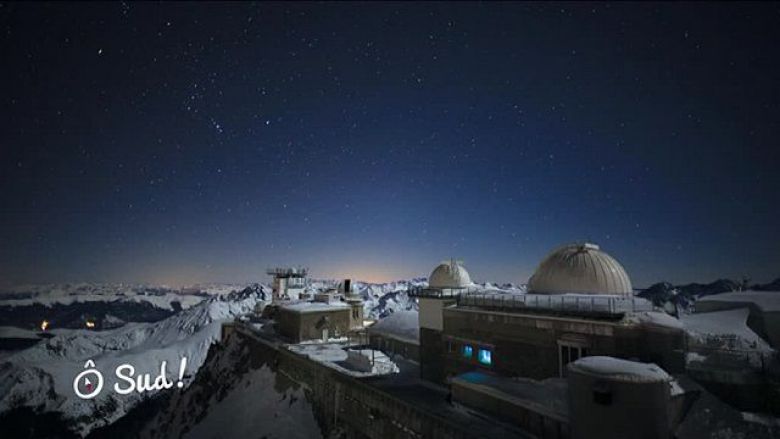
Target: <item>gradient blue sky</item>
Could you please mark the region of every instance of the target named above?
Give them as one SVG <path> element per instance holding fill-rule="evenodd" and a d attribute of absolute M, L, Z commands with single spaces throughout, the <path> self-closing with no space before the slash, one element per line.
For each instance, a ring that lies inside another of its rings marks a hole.
<path fill-rule="evenodd" d="M 2 283 L 84 281 L 170 283 L 265 281 L 267 265 L 307 264 L 315 277 L 350 277 L 375 281 L 424 276 L 443 258 L 462 258 L 477 281 L 525 282 L 542 256 L 562 242 L 595 241 L 624 264 L 637 287 L 663 280 L 681 282 L 747 275 L 757 282 L 779 277 L 778 174 L 780 13 L 777 4 L 469 4 L 465 3 L 191 4 L 113 3 L 109 4 L 3 4 L 0 8 L 2 54 L 0 118 L 0 276 Z"/>

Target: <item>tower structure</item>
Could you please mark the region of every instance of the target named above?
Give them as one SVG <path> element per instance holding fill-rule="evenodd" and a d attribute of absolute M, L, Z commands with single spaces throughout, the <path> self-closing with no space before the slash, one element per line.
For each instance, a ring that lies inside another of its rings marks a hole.
<path fill-rule="evenodd" d="M 442 334 L 443 328 L 443 309 L 455 303 L 458 295 L 465 291 L 472 283 L 468 271 L 463 267 L 462 262 L 453 259 L 443 262 L 433 270 L 428 280 L 428 286 L 423 288 L 413 288 L 409 294 L 418 299 L 420 342 L 420 371 L 423 378 L 436 382 L 443 382 L 445 378 L 443 372 L 445 368 L 443 363 L 445 350 Z"/>
<path fill-rule="evenodd" d="M 272 297 L 273 302 L 285 300 L 299 300 L 307 284 L 307 277 L 308 269 L 301 267 L 276 267 L 267 270 L 267 274 L 273 276 Z"/>

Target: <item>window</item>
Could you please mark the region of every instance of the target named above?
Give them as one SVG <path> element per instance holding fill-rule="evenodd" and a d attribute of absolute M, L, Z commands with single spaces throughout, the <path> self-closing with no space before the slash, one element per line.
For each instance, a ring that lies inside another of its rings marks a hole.
<path fill-rule="evenodd" d="M 563 377 L 565 374 L 567 364 L 568 364 L 588 355 L 587 349 L 583 343 L 564 341 L 559 341 L 559 376 Z"/>
<path fill-rule="evenodd" d="M 466 358 L 471 358 L 473 355 L 473 347 L 470 345 L 464 345 L 463 348 L 463 356 Z"/>
<path fill-rule="evenodd" d="M 492 353 L 490 350 L 486 349 L 479 349 L 478 356 L 478 360 L 481 364 L 485 365 L 489 365 L 488 366 L 492 364 Z"/>
<path fill-rule="evenodd" d="M 596 381 L 593 386 L 593 401 L 598 404 L 603 405 L 612 405 L 612 393 L 609 387 L 608 383 L 601 381 Z"/>

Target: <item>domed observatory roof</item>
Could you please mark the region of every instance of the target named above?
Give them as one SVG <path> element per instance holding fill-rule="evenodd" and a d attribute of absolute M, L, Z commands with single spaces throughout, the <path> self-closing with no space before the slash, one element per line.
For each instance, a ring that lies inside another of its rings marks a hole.
<path fill-rule="evenodd" d="M 442 263 L 434 269 L 429 278 L 429 288 L 442 289 L 447 289 L 466 288 L 472 284 L 469 274 L 460 261 L 451 260 Z"/>
<path fill-rule="evenodd" d="M 595 244 L 586 243 L 584 244 L 570 244 L 557 249 L 544 258 L 528 283 L 528 292 L 536 294 L 563 294 L 567 293 L 619 295 L 629 297 L 633 295 L 631 282 L 625 270 L 619 262 L 603 251 Z"/>

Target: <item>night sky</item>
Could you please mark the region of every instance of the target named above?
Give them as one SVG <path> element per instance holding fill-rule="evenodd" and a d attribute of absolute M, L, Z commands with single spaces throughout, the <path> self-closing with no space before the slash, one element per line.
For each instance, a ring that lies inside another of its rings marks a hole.
<path fill-rule="evenodd" d="M 637 287 L 661 280 L 684 282 L 746 275 L 758 283 L 780 276 L 778 209 L 780 113 L 780 7 L 776 4 L 321 4 L 154 4 L 1 4 L 0 9 L 0 283 L 99 281 L 168 283 L 268 281 L 265 268 L 279 264 L 307 264 L 316 278 L 348 277 L 376 281 L 425 276 L 444 258 L 462 258 L 476 281 L 525 282 L 541 258 L 552 248 L 571 241 L 594 241 L 624 264 Z"/>

